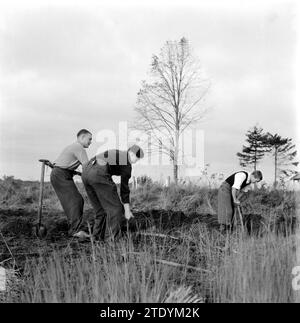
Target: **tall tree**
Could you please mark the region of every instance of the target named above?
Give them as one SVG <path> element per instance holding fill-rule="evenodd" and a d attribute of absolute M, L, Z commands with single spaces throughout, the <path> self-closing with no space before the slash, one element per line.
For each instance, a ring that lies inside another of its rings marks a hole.
<path fill-rule="evenodd" d="M 237 155 L 240 161 L 240 165 L 243 167 L 252 166 L 256 171 L 257 167 L 257 164 L 262 160 L 265 155 L 270 149 L 267 145 L 266 141 L 268 136 L 264 133 L 262 127 L 255 126 L 246 133 L 246 141 L 249 145 L 243 145 L 242 152 L 238 152 Z"/>
<path fill-rule="evenodd" d="M 207 109 L 202 107 L 201 103 L 206 95 L 209 88 L 209 82 L 201 76 L 199 61 L 192 55 L 189 43 L 186 38 L 182 38 L 178 41 L 167 41 L 161 50 L 159 55 L 153 55 L 150 74 L 151 78 L 148 82 L 142 81 L 142 87 L 138 93 L 136 109 L 137 117 L 134 127 L 145 132 L 151 133 L 153 139 L 152 144 L 152 148 L 159 149 L 163 153 L 168 155 L 173 165 L 173 170 L 174 180 L 177 184 L 178 178 L 178 159 L 180 148 L 180 138 L 184 130 L 188 127 L 200 121 L 203 117 Z"/>
<path fill-rule="evenodd" d="M 295 159 L 297 152 L 291 138 L 284 138 L 277 134 L 272 135 L 271 133 L 266 134 L 268 137 L 267 142 L 269 146 L 272 150 L 272 152 L 274 159 L 274 187 L 277 188 L 278 178 L 281 176 L 285 177 L 287 176 L 291 176 L 297 172 L 292 168 L 297 166 L 298 164 Z"/>

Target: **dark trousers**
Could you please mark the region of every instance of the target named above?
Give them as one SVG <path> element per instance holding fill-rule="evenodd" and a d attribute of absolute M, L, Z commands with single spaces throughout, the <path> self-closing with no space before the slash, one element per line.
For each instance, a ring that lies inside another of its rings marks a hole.
<path fill-rule="evenodd" d="M 226 182 L 223 182 L 218 191 L 218 221 L 220 224 L 227 225 L 232 225 L 233 221 L 234 211 L 234 207 L 232 193 L 232 189 L 231 185 Z"/>
<path fill-rule="evenodd" d="M 86 191 L 95 213 L 95 221 L 93 229 L 93 236 L 97 239 L 102 240 L 106 240 L 110 238 L 115 239 L 120 237 L 122 225 L 125 219 L 124 214 L 124 209 L 118 194 L 116 185 L 113 181 L 108 171 L 108 166 L 104 164 L 100 166 L 93 158 L 83 169 L 82 176 L 82 180 L 85 187 Z"/>
<path fill-rule="evenodd" d="M 83 213 L 84 200 L 78 190 L 73 180 L 73 172 L 69 170 L 56 167 L 54 167 L 51 173 L 50 178 L 51 183 L 58 197 L 69 222 L 69 234 L 71 235 L 79 231 L 81 226 Z"/>

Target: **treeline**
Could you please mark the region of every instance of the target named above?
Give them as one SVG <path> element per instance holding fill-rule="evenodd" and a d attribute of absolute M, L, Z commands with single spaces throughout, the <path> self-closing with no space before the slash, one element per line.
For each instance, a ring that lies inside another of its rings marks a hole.
<path fill-rule="evenodd" d="M 296 160 L 297 150 L 296 150 L 291 138 L 286 138 L 282 137 L 278 134 L 273 134 L 269 132 L 265 132 L 260 126 L 255 126 L 246 132 L 246 144 L 243 145 L 242 152 L 237 153 L 241 167 L 252 167 L 255 171 L 259 163 L 267 156 L 272 156 L 274 164 L 274 187 L 276 188 L 279 181 L 283 181 L 287 178 L 295 174 L 296 172 L 295 167 L 299 164 Z"/>

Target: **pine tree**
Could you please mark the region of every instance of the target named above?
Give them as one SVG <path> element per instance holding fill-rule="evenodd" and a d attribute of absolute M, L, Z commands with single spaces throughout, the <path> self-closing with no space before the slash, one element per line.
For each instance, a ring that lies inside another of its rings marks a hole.
<path fill-rule="evenodd" d="M 297 166 L 299 164 L 295 160 L 297 153 L 295 149 L 295 144 L 293 144 L 291 138 L 283 138 L 277 134 L 273 135 L 270 133 L 267 134 L 267 143 L 271 150 L 272 148 L 272 152 L 274 159 L 274 187 L 277 188 L 278 178 L 282 179 L 282 178 L 286 177 L 290 177 L 297 172 L 292 168 Z"/>
<path fill-rule="evenodd" d="M 258 162 L 262 160 L 265 155 L 270 149 L 266 143 L 267 135 L 263 133 L 263 128 L 255 126 L 246 133 L 246 141 L 249 145 L 243 145 L 242 152 L 236 153 L 240 161 L 240 165 L 243 167 L 252 166 L 256 171 Z"/>

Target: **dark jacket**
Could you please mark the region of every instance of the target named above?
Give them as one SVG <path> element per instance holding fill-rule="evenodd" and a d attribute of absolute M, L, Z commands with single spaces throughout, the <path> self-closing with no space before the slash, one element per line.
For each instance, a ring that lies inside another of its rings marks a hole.
<path fill-rule="evenodd" d="M 129 199 L 130 193 L 129 185 L 128 183 L 131 176 L 132 167 L 129 161 L 128 153 L 127 151 L 113 150 L 108 150 L 104 152 L 96 155 L 97 160 L 100 159 L 106 161 L 108 166 L 108 171 L 111 176 L 115 175 L 121 177 L 121 182 L 120 191 L 121 199 L 123 203 L 129 203 Z"/>

